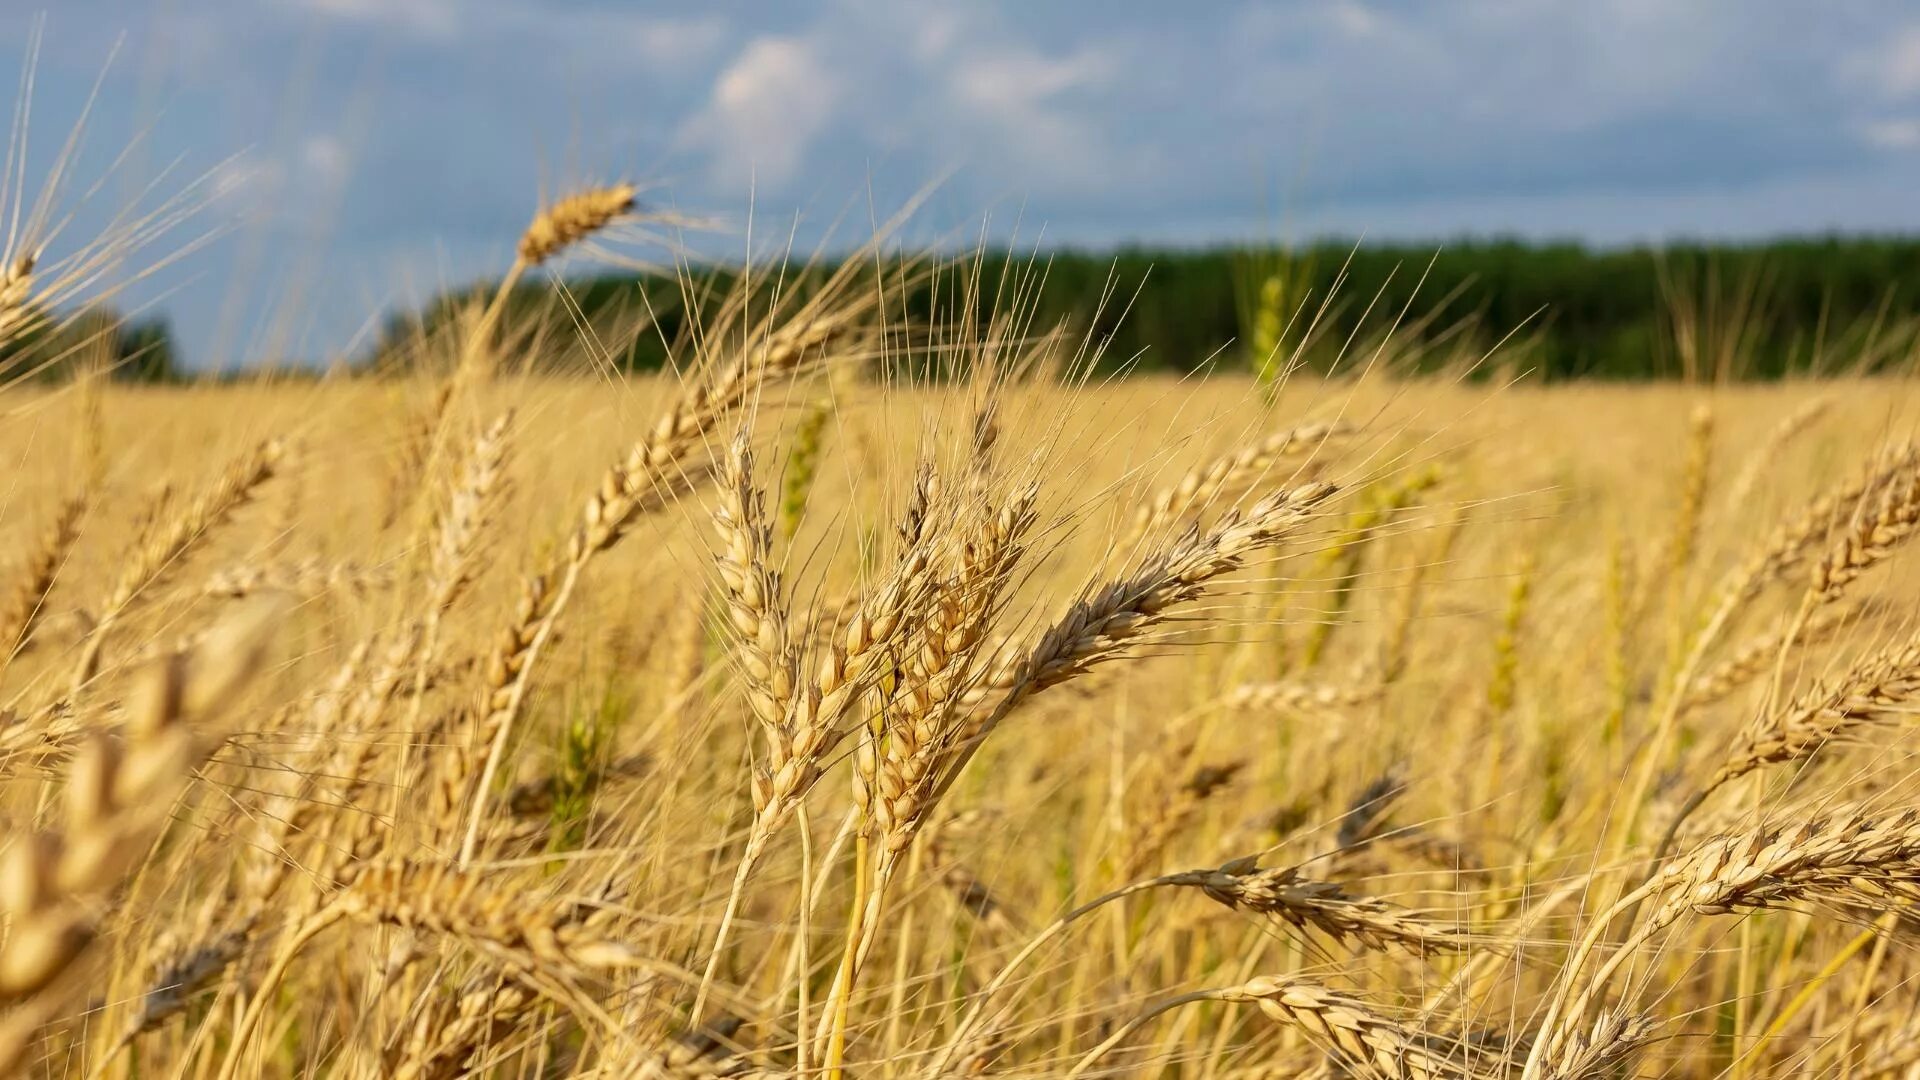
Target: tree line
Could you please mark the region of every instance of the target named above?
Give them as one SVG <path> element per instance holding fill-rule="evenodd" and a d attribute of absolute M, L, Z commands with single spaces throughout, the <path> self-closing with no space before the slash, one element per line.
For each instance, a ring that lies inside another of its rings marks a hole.
<path fill-rule="evenodd" d="M 1271 369 L 1277 358 L 1319 369 L 1378 362 L 1421 371 L 1531 373 L 1547 379 L 1776 378 L 1789 373 L 1873 369 L 1906 360 L 1920 332 L 1920 238 L 1824 237 L 1741 244 L 1669 244 L 1656 248 L 1595 249 L 1576 244 L 1478 240 L 1441 245 L 1320 243 L 1300 248 L 1119 249 L 1017 255 L 994 251 L 947 263 L 923 262 L 890 292 L 889 317 L 900 336 L 895 362 L 928 368 L 943 331 L 958 339 L 1000 315 L 1031 335 L 1057 331 L 1097 345 L 1101 368 L 1169 372 Z M 610 274 L 522 284 L 510 295 L 502 322 L 510 346 L 542 366 L 568 363 L 583 327 L 593 330 L 603 362 L 628 371 L 655 370 L 716 313 L 737 284 L 735 268 L 715 266 L 672 274 Z M 186 370 L 164 319 L 120 320 L 107 311 L 61 322 L 59 334 L 102 342 L 121 377 L 153 381 L 177 380 Z M 482 281 L 389 317 L 376 342 L 350 362 L 370 370 L 401 371 L 433 353 L 421 345 L 456 330 L 459 313 L 494 291 Z M 777 276 L 788 295 L 816 289 L 836 267 L 816 264 Z M 40 362 L 38 373 L 55 378 L 66 361 Z M 40 341 L 31 350 L 42 358 L 59 351 Z"/>

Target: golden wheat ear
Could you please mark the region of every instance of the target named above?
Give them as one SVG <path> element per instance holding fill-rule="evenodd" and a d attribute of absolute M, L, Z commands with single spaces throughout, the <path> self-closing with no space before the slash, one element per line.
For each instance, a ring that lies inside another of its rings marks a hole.
<path fill-rule="evenodd" d="M 83 490 L 71 496 L 62 504 L 37 547 L 32 550 L 12 600 L 6 608 L 0 610 L 0 675 L 14 658 L 29 646 L 34 630 L 43 619 L 50 594 L 79 534 L 79 526 L 89 504 L 87 493 Z"/>
<path fill-rule="evenodd" d="M 1214 901 L 1242 911 L 1268 916 L 1299 929 L 1315 929 L 1338 941 L 1351 941 L 1365 949 L 1380 950 L 1400 948 L 1420 953 L 1465 949 L 1475 942 L 1472 936 L 1375 898 L 1352 895 L 1337 883 L 1309 878 L 1300 867 L 1282 867 L 1262 870 L 1245 858 L 1210 871 L 1196 871 L 1168 876 L 1168 884 L 1197 888 Z"/>
<path fill-rule="evenodd" d="M 638 190 L 634 185 L 624 183 L 582 191 L 563 198 L 542 209 L 533 219 L 518 242 L 516 255 L 528 268 L 541 265 L 563 250 L 605 229 L 634 211 Z"/>
<path fill-rule="evenodd" d="M 234 613 L 190 651 L 171 654 L 142 674 L 120 731 L 93 736 L 74 753 L 56 827 L 15 839 L 0 859 L 0 904 L 9 924 L 0 948 L 0 1006 L 11 1006 L 0 1020 L 0 1072 L 10 1071 L 30 1045 L 36 1031 L 81 991 L 83 960 L 103 930 L 127 876 L 165 826 L 194 769 L 219 743 L 209 728 L 261 665 L 269 626 L 283 613 L 280 604 L 263 600 Z"/>
<path fill-rule="evenodd" d="M 34 285 L 35 255 L 29 251 L 9 261 L 0 270 L 0 346 L 9 343 L 35 327 L 41 316 L 37 309 L 29 304 Z"/>
<path fill-rule="evenodd" d="M 1145 1010 L 1080 1059 L 1063 1077 L 1067 1080 L 1079 1077 L 1147 1022 L 1175 1008 L 1200 1001 L 1253 1004 L 1272 1021 L 1298 1030 L 1313 1044 L 1331 1056 L 1337 1065 L 1394 1080 L 1485 1080 L 1510 1075 L 1513 1062 L 1502 1049 L 1477 1046 L 1471 1038 L 1434 1031 L 1393 1020 L 1355 998 L 1335 992 L 1309 978 L 1290 976 L 1261 976 L 1236 985 L 1181 995 Z"/>

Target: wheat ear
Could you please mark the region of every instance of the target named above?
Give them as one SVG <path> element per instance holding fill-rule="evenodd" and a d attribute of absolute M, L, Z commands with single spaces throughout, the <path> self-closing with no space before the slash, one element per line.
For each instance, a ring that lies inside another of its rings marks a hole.
<path fill-rule="evenodd" d="M 766 520 L 764 495 L 753 486 L 753 460 L 744 429 L 730 446 L 720 480 L 720 498 L 714 517 L 721 550 L 716 560 L 727 603 L 728 620 L 736 643 L 733 652 L 745 678 L 748 703 L 761 724 L 774 729 L 784 723 L 793 698 L 797 678 L 781 576 L 772 566 L 772 525 Z"/>
<path fill-rule="evenodd" d="M 762 725 L 768 746 L 764 761 L 756 764 L 750 782 L 755 815 L 746 838 L 691 1015 L 693 1023 L 699 1022 L 727 937 L 747 883 L 770 842 L 817 781 L 826 755 L 848 735 L 850 719 L 888 665 L 880 662 L 896 648 L 911 613 L 923 603 L 929 566 L 928 554 L 917 546 L 905 550 L 891 572 L 869 592 L 839 639 L 824 651 L 812 680 L 797 688 L 787 714 L 778 725 Z"/>
<path fill-rule="evenodd" d="M 808 309 L 800 317 L 690 387 L 641 442 L 607 473 L 585 504 L 564 548 L 547 570 L 525 579 L 521 609 L 499 640 L 488 663 L 489 676 L 470 745 L 450 757 L 443 789 L 470 802 L 458 861 L 470 861 L 478 844 L 488 795 L 544 647 L 594 557 L 618 543 L 638 519 L 689 487 L 701 470 L 689 468 L 689 459 L 709 431 L 767 381 L 798 373 L 821 362 L 824 347 L 850 330 L 855 308 Z"/>
<path fill-rule="evenodd" d="M 555 201 L 538 212 L 520 238 L 516 250 L 519 261 L 530 267 L 538 266 L 563 250 L 606 228 L 633 211 L 638 189 L 630 184 L 617 184 L 609 186 L 582 191 Z"/>
<path fill-rule="evenodd" d="M 8 917 L 8 930 L 0 949 L 0 1004 L 14 1007 L 0 1019 L 0 1072 L 10 1071 L 38 1029 L 75 989 L 79 963 L 94 941 L 130 866 L 147 850 L 164 825 L 193 768 L 218 742 L 197 728 L 229 700 L 258 667 L 272 608 L 262 604 L 217 626 L 193 652 L 172 655 L 145 674 L 118 739 L 100 734 L 82 745 L 71 763 L 61 824 L 54 830 L 18 837 L 0 853 L 0 908 Z"/>
<path fill-rule="evenodd" d="M 277 473 L 284 459 L 284 445 L 278 440 L 268 440 L 231 463 L 212 487 L 180 512 L 155 521 L 155 526 L 123 562 L 123 568 L 89 633 L 74 672 L 69 696 L 75 696 L 98 671 L 101 649 L 109 632 L 143 592 L 161 580 Z"/>
<path fill-rule="evenodd" d="M 1122 551 L 1206 507 L 1230 500 L 1269 477 L 1284 460 L 1302 454 L 1315 454 L 1332 441 L 1348 434 L 1352 428 L 1343 422 L 1308 424 L 1282 431 L 1192 469 L 1173 484 L 1155 493 L 1137 512 L 1129 532 L 1119 546 Z"/>
<path fill-rule="evenodd" d="M 1870 608 L 1863 604 L 1823 608 L 1806 621 L 1790 642 L 1786 630 L 1755 636 L 1730 652 L 1725 659 L 1694 678 L 1680 699 L 1679 708 L 1683 715 L 1697 712 L 1721 701 L 1769 671 L 1783 649 L 1808 648 L 1830 639 L 1844 628 L 1858 624 Z"/>
<path fill-rule="evenodd" d="M 998 696 L 955 751 L 932 793 L 936 799 L 952 784 L 979 746 L 1003 720 L 1033 695 L 1121 657 L 1168 617 L 1170 607 L 1203 595 L 1210 581 L 1240 568 L 1251 553 L 1284 542 L 1297 531 L 1314 508 L 1338 490 L 1328 483 L 1312 483 L 1264 497 L 1242 514 L 1232 513 L 1208 533 L 1189 532 L 1147 559 L 1140 570 L 1086 592 L 1030 649 L 987 677 L 986 689 Z"/>
<path fill-rule="evenodd" d="M 1215 870 L 1186 872 L 1165 878 L 1168 885 L 1198 888 L 1212 899 L 1231 908 L 1267 915 L 1301 929 L 1313 928 L 1341 941 L 1352 941 L 1367 949 L 1403 948 L 1421 953 L 1464 949 L 1475 941 L 1470 935 L 1423 920 L 1412 913 L 1374 898 L 1353 896 L 1337 883 L 1313 879 L 1296 866 L 1261 870 L 1249 859 L 1229 863 Z"/>
<path fill-rule="evenodd" d="M 948 578 L 936 585 L 895 673 L 897 689 L 891 702 L 880 707 L 855 759 L 854 795 L 861 822 L 875 827 L 881 842 L 869 861 L 866 834 L 857 836 L 856 873 L 865 873 L 847 934 L 847 949 L 832 988 L 817 1040 L 822 1042 L 830 1073 L 837 1069 L 848 1005 L 861 968 L 875 940 L 890 883 L 899 863 L 937 799 L 931 788 L 964 729 L 965 715 L 959 711 L 961 693 L 976 667 L 988 623 L 999 611 L 1003 595 L 1023 552 L 1023 540 L 1036 519 L 1037 485 L 1028 484 L 1015 492 L 998 512 L 983 513 L 969 526 L 952 532 L 954 569 Z M 984 490 L 986 456 L 992 440 L 990 423 L 976 423 L 975 478 Z M 884 753 L 875 749 L 884 736 Z"/>
<path fill-rule="evenodd" d="M 1307 1038 L 1345 1064 L 1393 1080 L 1479 1080 L 1506 1075 L 1509 1063 L 1499 1052 L 1478 1048 L 1465 1040 L 1408 1026 L 1384 1017 L 1356 999 L 1335 993 L 1318 983 L 1300 976 L 1262 976 L 1237 985 L 1185 994 L 1151 1007 L 1122 1026 L 1063 1075 L 1063 1080 L 1074 1080 L 1149 1021 L 1175 1008 L 1200 1001 L 1255 1004 L 1269 1019 L 1300 1029 Z"/>
<path fill-rule="evenodd" d="M 0 611 L 0 672 L 29 645 L 33 631 L 43 615 L 58 575 L 79 533 L 79 525 L 88 505 L 88 495 L 83 491 L 64 500 L 41 541 L 32 551 L 20 575 L 19 585 L 8 608 Z"/>
<path fill-rule="evenodd" d="M 1827 743 L 1872 724 L 1905 715 L 1911 702 L 1920 695 L 1920 636 L 1865 656 L 1832 684 L 1814 686 L 1784 708 L 1760 714 L 1743 732 L 1728 758 L 1695 798 L 1696 803 L 1724 784 L 1764 766 L 1805 759 Z"/>
<path fill-rule="evenodd" d="M 30 302 L 34 287 L 34 272 L 38 256 L 29 250 L 8 261 L 0 269 L 0 346 L 8 343 L 21 336 L 43 317 Z"/>
<path fill-rule="evenodd" d="M 505 1035 L 537 998 L 516 982 L 492 976 L 480 980 L 444 1007 L 426 1009 L 407 1032 L 404 1040 L 387 1055 L 385 1075 L 397 1080 L 452 1080 L 467 1073 L 467 1064 L 485 1047 Z"/>
<path fill-rule="evenodd" d="M 1858 576 L 1885 559 L 1913 533 L 1916 523 L 1920 523 L 1920 467 L 1892 478 L 1872 514 L 1863 516 L 1812 568 L 1808 597 L 1822 603 L 1832 602 Z"/>
<path fill-rule="evenodd" d="M 1529 1078 L 1544 1076 L 1597 996 L 1643 944 L 1688 913 L 1708 915 L 1757 911 L 1799 902 L 1879 909 L 1920 899 L 1920 810 L 1878 816 L 1858 809 L 1844 809 L 1822 817 L 1709 839 L 1664 865 L 1645 882 L 1618 900 L 1595 921 L 1562 969 L 1524 1073 Z M 1648 901 L 1653 901 L 1647 915 L 1576 995 L 1573 990 L 1586 960 L 1615 918 Z"/>

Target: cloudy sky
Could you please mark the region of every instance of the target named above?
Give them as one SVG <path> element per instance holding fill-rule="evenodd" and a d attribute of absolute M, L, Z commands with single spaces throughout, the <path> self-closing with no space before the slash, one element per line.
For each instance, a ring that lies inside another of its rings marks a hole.
<path fill-rule="evenodd" d="M 343 346 L 368 313 L 500 268 L 539 193 L 584 178 L 629 177 L 653 184 L 653 199 L 727 223 L 705 246 L 741 251 L 747 234 L 858 241 L 866 225 L 938 181 L 915 222 L 931 236 L 967 234 L 989 219 L 996 234 L 1082 245 L 1332 234 L 1429 240 L 1487 231 L 1617 242 L 1685 235 L 1743 236 L 1831 230 L 1920 230 L 1920 10 L 1909 0 L 1306 0 L 1271 2 L 845 0 L 671 4 L 584 0 L 60 0 L 36 20 L 26 0 L 0 2 L 0 56 L 18 73 L 39 33 L 32 161 L 42 163 L 100 83 L 81 174 L 98 177 L 138 137 L 80 222 L 162 174 L 171 182 L 207 176 L 210 204 L 181 238 L 213 230 L 219 239 L 152 283 L 194 357 L 216 362 L 278 349 L 310 356 Z"/>

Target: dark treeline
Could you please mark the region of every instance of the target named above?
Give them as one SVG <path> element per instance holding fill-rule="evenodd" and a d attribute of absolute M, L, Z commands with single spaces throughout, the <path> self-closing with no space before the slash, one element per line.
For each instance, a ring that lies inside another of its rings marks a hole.
<path fill-rule="evenodd" d="M 1314 367 L 1366 359 L 1392 330 L 1393 362 L 1417 368 L 1473 364 L 1501 342 L 1486 370 L 1530 370 L 1551 378 L 1775 377 L 1790 371 L 1867 369 L 1904 354 L 1920 314 L 1920 239 L 1831 238 L 1778 241 L 1754 245 L 1673 245 L 1652 249 L 1593 250 L 1578 245 L 1483 241 L 1436 247 L 1326 244 L 1289 253 L 1243 249 L 1058 252 L 1031 258 L 989 253 L 978 262 L 981 294 L 968 317 L 977 322 L 1021 293 L 1032 333 L 1060 327 L 1105 343 L 1103 364 L 1152 371 L 1190 371 L 1208 364 L 1245 369 L 1255 355 L 1296 351 Z M 508 325 L 564 327 L 580 316 L 603 327 L 644 310 L 653 326 L 616 351 L 615 365 L 637 370 L 655 369 L 688 328 L 690 307 L 710 309 L 733 287 L 732 270 L 715 269 L 690 291 L 707 299 L 685 302 L 689 289 L 671 277 L 607 276 L 570 280 L 564 311 L 548 284 L 523 286 L 509 306 Z M 961 267 L 947 267 L 894 294 L 893 314 L 926 327 L 958 326 Z M 393 361 L 397 345 L 439 325 L 474 293 L 463 293 L 395 319 L 376 354 Z M 789 287 L 804 289 L 827 271 L 788 274 Z"/>
<path fill-rule="evenodd" d="M 1574 244 L 1532 245 L 1515 242 L 1471 242 L 1444 247 L 1323 245 L 1291 257 L 1234 251 L 1179 253 L 1124 251 L 1110 258 L 1077 255 L 1053 259 L 1048 281 L 1055 311 L 1087 303 L 1110 278 L 1123 291 L 1140 282 L 1123 320 L 1110 310 L 1092 325 L 1113 337 L 1113 354 L 1140 357 L 1147 367 L 1189 368 L 1214 354 L 1230 339 L 1265 353 L 1258 320 L 1263 300 L 1279 295 L 1280 345 L 1290 348 L 1304 339 L 1307 361 L 1321 367 L 1351 338 L 1350 362 L 1370 353 L 1370 344 L 1395 325 L 1405 362 L 1428 367 L 1476 360 L 1500 342 L 1495 369 L 1530 369 L 1551 378 L 1774 377 L 1792 371 L 1876 363 L 1912 337 L 1920 306 L 1920 239 L 1812 239 L 1743 246 L 1670 245 L 1662 249 L 1591 250 Z"/>
<path fill-rule="evenodd" d="M 0 387 L 17 380 L 51 382 L 69 381 L 80 371 L 100 371 L 117 380 L 147 383 L 179 382 L 184 378 L 170 325 L 164 317 L 149 314 L 130 319 L 109 308 L 97 306 L 59 317 L 32 308 L 0 337 Z"/>
<path fill-rule="evenodd" d="M 888 315 L 910 343 L 1020 307 L 1030 334 L 1056 329 L 1103 344 L 1102 365 L 1148 371 L 1247 370 L 1259 355 L 1292 354 L 1319 368 L 1381 356 L 1404 368 L 1427 370 L 1475 365 L 1485 371 L 1531 371 L 1548 378 L 1772 378 L 1788 372 L 1869 370 L 1906 357 L 1920 330 L 1920 238 L 1786 239 L 1751 245 L 1670 244 L 1660 249 L 1591 249 L 1576 245 L 1474 240 L 1441 246 L 1321 244 L 1308 249 L 1124 249 L 1109 253 L 1057 252 L 1023 258 L 1001 254 L 920 270 L 909 287 L 892 291 Z M 616 368 L 656 370 L 696 324 L 707 325 L 736 284 L 734 269 L 696 270 L 691 280 L 631 274 L 568 278 L 564 300 L 551 283 L 529 283 L 515 290 L 504 318 L 514 349 L 537 366 L 579 362 L 575 343 L 584 320 Z M 391 317 L 380 340 L 354 363 L 391 372 L 426 354 L 415 346 L 450 327 L 453 314 L 493 287 L 480 284 Z M 116 329 L 110 350 L 125 377 L 167 379 L 180 370 L 164 323 L 150 320 Z M 788 293 L 816 288 L 830 267 L 785 272 Z M 962 279 L 977 269 L 981 295 L 964 305 Z M 910 346 L 894 352 L 918 364 Z"/>

